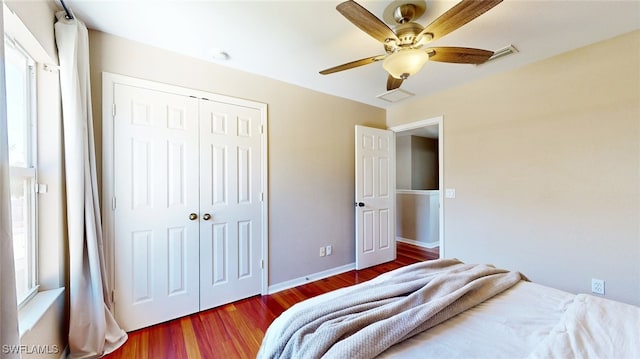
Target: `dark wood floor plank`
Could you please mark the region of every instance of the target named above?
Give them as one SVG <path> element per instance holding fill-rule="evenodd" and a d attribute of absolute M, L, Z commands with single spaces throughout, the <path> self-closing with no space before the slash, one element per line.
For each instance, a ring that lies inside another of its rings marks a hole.
<path fill-rule="evenodd" d="M 135 331 L 129 333 L 129 339 L 123 346 L 113 353 L 104 357 L 109 359 L 186 358 L 192 359 L 239 358 L 255 358 L 267 328 L 282 312 L 300 301 L 337 289 L 370 280 L 383 273 L 420 261 L 438 259 L 438 249 L 428 249 L 397 242 L 397 260 L 358 271 L 354 270 L 265 296 L 256 296 L 188 316 Z"/>

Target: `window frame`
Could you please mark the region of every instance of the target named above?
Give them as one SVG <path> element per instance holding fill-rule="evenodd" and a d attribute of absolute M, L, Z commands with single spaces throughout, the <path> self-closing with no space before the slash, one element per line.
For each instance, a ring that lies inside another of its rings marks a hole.
<path fill-rule="evenodd" d="M 10 182 L 21 180 L 26 182 L 24 188 L 28 219 L 26 229 L 28 238 L 26 243 L 28 260 L 27 290 L 24 294 L 16 298 L 19 308 L 25 306 L 39 291 L 39 273 L 38 198 L 37 192 L 38 182 L 38 133 L 37 125 L 38 119 L 37 106 L 38 102 L 37 73 L 38 62 L 34 58 L 17 40 L 6 33 L 4 37 L 5 51 L 5 61 L 9 52 L 15 52 L 26 59 L 26 68 L 25 94 L 27 98 L 26 109 L 25 140 L 26 144 L 25 148 L 27 152 L 24 166 L 10 166 Z"/>

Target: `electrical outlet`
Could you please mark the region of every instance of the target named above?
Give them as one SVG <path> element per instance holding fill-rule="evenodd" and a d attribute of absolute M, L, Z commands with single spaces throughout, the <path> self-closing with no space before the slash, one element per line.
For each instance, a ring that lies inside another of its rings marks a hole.
<path fill-rule="evenodd" d="M 319 254 L 322 258 L 323 257 L 326 255 L 326 250 L 324 246 L 323 246 L 319 248 L 321 249 L 320 250 Z"/>
<path fill-rule="evenodd" d="M 456 190 L 452 188 L 448 188 L 446 189 L 445 190 L 445 198 L 454 199 L 456 198 Z"/>
<path fill-rule="evenodd" d="M 591 289 L 592 293 L 597 294 L 604 295 L 605 293 L 605 282 L 604 280 L 592 278 Z"/>
<path fill-rule="evenodd" d="M 327 245 L 326 248 L 326 255 L 328 256 L 332 254 L 332 247 L 331 245 Z"/>

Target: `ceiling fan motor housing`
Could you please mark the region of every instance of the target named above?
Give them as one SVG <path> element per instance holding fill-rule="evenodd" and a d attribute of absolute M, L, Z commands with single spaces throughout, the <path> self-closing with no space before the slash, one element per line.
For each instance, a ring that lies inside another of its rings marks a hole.
<path fill-rule="evenodd" d="M 393 17 L 398 26 L 394 27 L 394 32 L 396 35 L 399 42 L 394 39 L 388 39 L 385 49 L 387 53 L 392 53 L 404 48 L 418 48 L 423 46 L 415 41 L 418 34 L 422 32 L 424 26 L 412 21 L 421 15 L 424 11 L 423 7 L 418 8 L 414 3 L 402 3 L 397 6 L 393 12 Z"/>
<path fill-rule="evenodd" d="M 413 4 L 402 4 L 396 8 L 393 14 L 395 21 L 399 24 L 403 24 L 411 21 L 415 18 L 416 14 L 416 6 Z"/>
<path fill-rule="evenodd" d="M 400 25 L 395 29 L 395 33 L 400 41 L 397 45 L 402 48 L 403 47 L 419 47 L 422 45 L 417 46 L 413 46 L 415 45 L 416 36 L 424 29 L 420 24 L 413 22 L 409 22 Z"/>

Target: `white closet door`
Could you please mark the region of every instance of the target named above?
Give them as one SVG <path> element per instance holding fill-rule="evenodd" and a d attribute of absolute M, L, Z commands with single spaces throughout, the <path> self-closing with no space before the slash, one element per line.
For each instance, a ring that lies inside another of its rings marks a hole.
<path fill-rule="evenodd" d="M 115 113 L 114 122 L 114 199 L 115 283 L 115 311 L 119 325 L 129 331 L 199 311 L 199 219 L 189 219 L 190 213 L 198 214 L 199 199 L 198 180 L 198 100 L 190 97 L 119 84 L 114 87 Z"/>
<path fill-rule="evenodd" d="M 202 216 L 200 231 L 200 308 L 203 310 L 258 294 L 261 289 L 261 166 L 261 114 L 259 110 L 220 102 L 201 100 L 200 105 L 200 205 Z"/>

